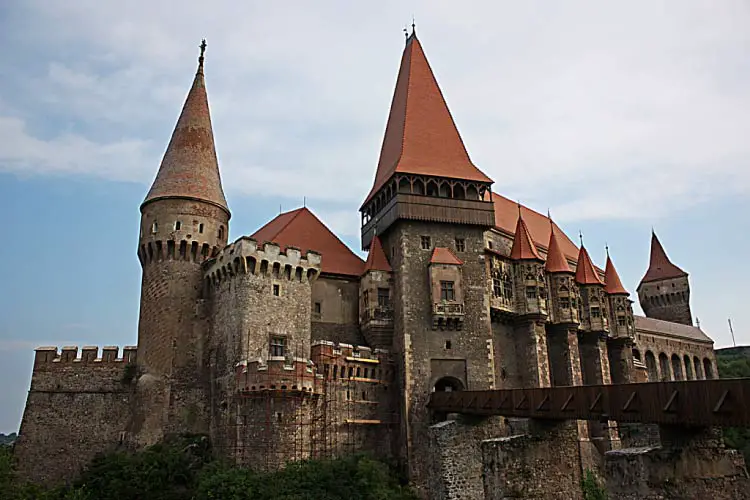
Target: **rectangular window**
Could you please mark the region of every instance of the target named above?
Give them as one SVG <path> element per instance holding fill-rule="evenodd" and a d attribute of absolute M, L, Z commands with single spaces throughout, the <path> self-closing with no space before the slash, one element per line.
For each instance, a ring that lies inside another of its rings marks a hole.
<path fill-rule="evenodd" d="M 378 306 L 383 307 L 390 307 L 390 290 L 387 288 L 378 288 Z"/>
<path fill-rule="evenodd" d="M 285 348 L 286 340 L 284 337 L 276 336 L 272 336 L 270 340 L 270 344 L 269 355 L 273 357 L 283 357 L 285 353 Z"/>
<path fill-rule="evenodd" d="M 488 241 L 488 247 L 489 249 L 493 249 L 493 243 L 492 241 Z"/>
<path fill-rule="evenodd" d="M 421 236 L 421 247 L 423 250 L 427 250 L 431 249 L 431 240 L 430 236 Z"/>
<path fill-rule="evenodd" d="M 280 287 L 278 284 L 274 284 L 273 287 L 273 295 L 276 296 L 280 296 Z"/>
<path fill-rule="evenodd" d="M 532 286 L 527 286 L 526 289 L 526 293 L 527 299 L 536 299 L 537 297 L 537 291 L 536 287 Z"/>
<path fill-rule="evenodd" d="M 618 316 L 617 321 L 618 325 L 623 327 L 627 324 L 625 316 Z"/>
<path fill-rule="evenodd" d="M 368 290 L 364 290 L 363 293 L 363 300 L 365 308 L 367 308 L 369 305 L 369 292 Z"/>
<path fill-rule="evenodd" d="M 456 238 L 455 241 L 456 247 L 456 251 L 459 252 L 464 252 L 465 250 L 465 239 L 461 238 Z"/>
<path fill-rule="evenodd" d="M 497 278 L 493 278 L 493 295 L 496 297 L 501 297 L 503 292 L 501 279 Z"/>
<path fill-rule="evenodd" d="M 512 283 L 509 277 L 505 276 L 503 282 L 503 292 L 506 299 L 512 299 L 513 297 L 513 292 Z"/>
<path fill-rule="evenodd" d="M 590 309 L 592 318 L 597 318 L 601 317 L 600 310 L 598 307 L 591 307 Z"/>
<path fill-rule="evenodd" d="M 321 315 L 321 303 L 319 302 L 315 302 L 314 305 L 314 313 L 319 315 L 320 313 Z"/>
<path fill-rule="evenodd" d="M 570 301 L 568 297 L 561 297 L 559 300 L 560 307 L 563 308 L 570 308 Z"/>
<path fill-rule="evenodd" d="M 455 297 L 454 282 L 452 281 L 440 281 L 441 291 L 441 300 L 450 301 L 454 301 Z"/>

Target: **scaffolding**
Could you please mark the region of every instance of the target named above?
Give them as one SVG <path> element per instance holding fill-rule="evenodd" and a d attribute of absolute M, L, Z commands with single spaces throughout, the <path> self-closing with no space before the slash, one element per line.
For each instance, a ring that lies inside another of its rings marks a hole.
<path fill-rule="evenodd" d="M 301 343 L 286 351 L 287 357 L 270 357 L 266 360 L 248 361 L 238 364 L 236 375 L 237 388 L 233 403 L 224 423 L 227 452 L 231 453 L 238 464 L 258 470 L 276 470 L 288 462 L 314 458 L 334 458 L 362 451 L 382 456 L 391 454 L 392 433 L 398 421 L 393 390 L 388 391 L 395 372 L 386 351 L 372 352 L 370 348 L 319 341 L 314 344 L 311 359 L 306 357 L 305 346 Z"/>

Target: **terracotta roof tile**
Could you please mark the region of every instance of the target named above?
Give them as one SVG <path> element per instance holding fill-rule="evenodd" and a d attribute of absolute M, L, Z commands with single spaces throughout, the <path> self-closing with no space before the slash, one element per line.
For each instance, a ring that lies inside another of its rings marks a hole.
<path fill-rule="evenodd" d="M 374 270 L 392 272 L 392 270 L 384 251 L 378 235 L 375 235 L 372 240 L 367 260 L 364 267 L 364 272 Z"/>
<path fill-rule="evenodd" d="M 624 287 L 609 255 L 607 255 L 607 260 L 605 270 L 605 289 L 608 294 L 624 294 L 629 295 L 629 292 Z"/>
<path fill-rule="evenodd" d="M 361 276 L 365 263 L 356 255 L 339 239 L 307 208 L 300 208 L 295 210 L 281 214 L 256 231 L 251 237 L 257 240 L 259 244 L 266 242 L 274 242 L 284 249 L 289 246 L 299 248 L 303 254 L 309 249 L 322 254 L 321 267 L 322 272 L 342 275 Z"/>
<path fill-rule="evenodd" d="M 432 264 L 442 264 L 457 265 L 461 265 L 464 263 L 456 257 L 450 249 L 443 247 L 435 247 L 432 254 L 430 262 Z"/>
<path fill-rule="evenodd" d="M 698 327 L 651 318 L 643 317 L 645 316 L 634 315 L 635 328 L 637 333 L 660 334 L 670 336 L 682 337 L 687 339 L 709 343 L 713 343 L 713 340 L 710 338 Z"/>
<path fill-rule="evenodd" d="M 162 198 L 192 198 L 215 204 L 229 212 L 222 187 L 216 154 L 203 70 L 202 57 L 199 66 L 156 177 L 145 199 L 143 204 Z"/>
<path fill-rule="evenodd" d="M 584 246 L 581 246 L 579 252 L 579 256 L 576 268 L 576 272 L 575 279 L 578 284 L 589 285 L 595 284 L 599 285 L 603 285 L 596 271 L 588 253 Z"/>
<path fill-rule="evenodd" d="M 483 182 L 493 182 L 490 178 L 478 169 L 471 161 L 419 41 L 414 34 L 408 39 L 402 58 L 373 186 L 363 205 L 397 172 L 461 179 Z"/>
<path fill-rule="evenodd" d="M 670 261 L 656 234 L 652 232 L 650 259 L 649 267 L 646 273 L 642 278 L 641 283 L 681 277 L 689 275 Z"/>
<path fill-rule="evenodd" d="M 559 246 L 563 254 L 571 261 L 576 262 L 578 254 L 578 248 L 553 221 L 552 226 L 548 217 L 521 205 L 521 214 L 533 241 L 537 247 L 548 251 L 547 247 L 550 241 L 551 227 L 554 226 Z M 514 236 L 518 215 L 518 203 L 498 194 L 493 192 L 492 199 L 494 203 L 495 219 L 495 227 L 510 236 Z"/>
<path fill-rule="evenodd" d="M 519 214 L 514 234 L 513 244 L 511 249 L 510 258 L 515 260 L 532 259 L 543 261 L 538 252 L 524 220 L 520 212 L 521 208 L 519 204 Z"/>
<path fill-rule="evenodd" d="M 563 272 L 573 273 L 561 249 L 557 236 L 558 230 L 550 223 L 550 232 L 547 256 L 545 267 L 545 271 L 552 273 Z"/>

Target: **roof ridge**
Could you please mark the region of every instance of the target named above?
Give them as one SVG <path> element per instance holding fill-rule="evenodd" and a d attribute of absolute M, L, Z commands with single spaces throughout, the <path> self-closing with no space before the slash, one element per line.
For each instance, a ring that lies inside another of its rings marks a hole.
<path fill-rule="evenodd" d="M 305 207 L 301 207 L 296 209 L 281 213 L 276 217 L 289 214 L 296 212 L 282 227 L 281 225 L 280 229 L 274 234 L 273 233 L 273 238 L 275 238 L 293 222 L 299 215 Z"/>

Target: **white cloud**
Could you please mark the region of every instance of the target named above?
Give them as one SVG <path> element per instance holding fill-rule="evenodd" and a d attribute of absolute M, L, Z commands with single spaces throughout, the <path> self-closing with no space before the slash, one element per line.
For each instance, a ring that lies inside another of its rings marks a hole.
<path fill-rule="evenodd" d="M 264 4 L 216 1 L 208 9 L 203 2 L 132 2 L 116 6 L 99 1 L 47 2 L 39 0 L 26 9 L 41 33 L 38 43 L 49 52 L 48 70 L 30 86 L 44 108 L 22 110 L 37 121 L 50 111 L 77 125 L 75 133 L 57 132 L 46 138 L 31 134 L 17 116 L 4 116 L 0 169 L 25 172 L 91 174 L 118 180 L 150 181 L 190 83 L 200 36 L 208 37 L 207 80 L 225 188 L 231 194 L 317 199 L 355 210 L 372 181 L 403 41 L 398 30 L 415 12 L 423 44 L 474 161 L 494 179 L 499 192 L 526 200 L 544 200 L 537 209 L 551 205 L 559 219 L 660 217 L 726 193 L 744 194 L 750 191 L 750 144 L 745 137 L 750 125 L 750 72 L 745 55 L 750 48 L 749 13 L 746 3 L 726 1 L 719 7 L 701 1 L 551 4 L 547 2 L 476 2 L 470 9 L 448 1 L 414 2 L 405 9 L 400 1 L 380 2 L 377 8 L 345 2 Z M 355 216 L 338 230 L 351 233 L 359 227 Z"/>

